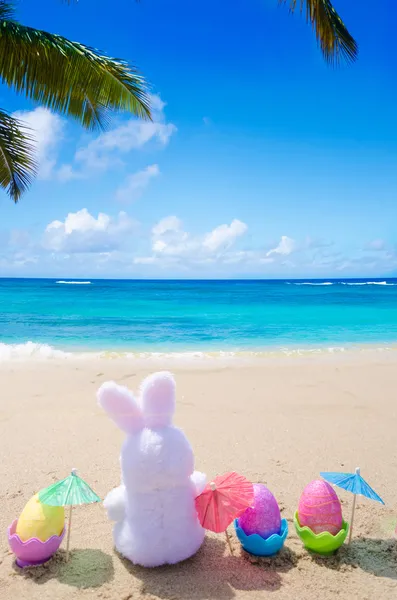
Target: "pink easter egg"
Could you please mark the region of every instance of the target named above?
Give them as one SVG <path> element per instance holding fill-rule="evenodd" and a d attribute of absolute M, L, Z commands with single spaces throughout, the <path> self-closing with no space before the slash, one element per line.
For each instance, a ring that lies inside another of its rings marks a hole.
<path fill-rule="evenodd" d="M 239 518 L 239 525 L 246 535 L 258 534 L 265 539 L 274 534 L 279 534 L 281 527 L 281 517 L 279 508 L 276 500 L 272 493 L 268 490 L 266 486 L 262 484 L 254 484 L 254 501 L 253 506 L 247 509 Z"/>
<path fill-rule="evenodd" d="M 333 535 L 335 535 L 341 530 L 343 522 L 341 504 L 333 488 L 326 481 L 320 480 L 314 480 L 305 487 L 300 498 L 298 509 L 298 517 L 300 525 L 308 527 L 316 534 L 327 531 Z"/>

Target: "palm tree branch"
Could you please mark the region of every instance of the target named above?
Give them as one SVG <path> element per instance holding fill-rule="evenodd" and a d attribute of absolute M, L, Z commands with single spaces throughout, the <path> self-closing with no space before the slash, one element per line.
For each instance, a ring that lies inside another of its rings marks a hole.
<path fill-rule="evenodd" d="M 14 19 L 15 8 L 14 10 L 14 5 L 6 0 L 0 0 L 0 20 Z"/>
<path fill-rule="evenodd" d="M 33 138 L 27 128 L 17 119 L 0 109 L 0 186 L 6 189 L 11 198 L 17 203 L 22 193 L 30 186 L 37 171 L 37 164 L 34 158 L 35 147 Z"/>
<path fill-rule="evenodd" d="M 150 109 L 145 80 L 131 67 L 125 61 L 104 56 L 94 49 L 79 43 L 70 41 L 63 37 L 21 25 L 13 21 L 2 20 L 0 24 L 0 75 L 2 82 L 42 105 L 59 113 L 77 118 L 85 126 L 90 128 L 102 125 L 109 111 L 128 111 L 141 118 L 150 119 Z"/>
<path fill-rule="evenodd" d="M 358 55 L 358 46 L 356 42 L 349 32 L 343 21 L 334 8 L 330 0 L 279 0 L 279 4 L 288 4 L 292 13 L 298 8 L 302 13 L 306 6 L 306 16 L 313 28 L 325 59 L 329 62 L 339 62 L 341 57 L 348 61 L 355 61 Z"/>

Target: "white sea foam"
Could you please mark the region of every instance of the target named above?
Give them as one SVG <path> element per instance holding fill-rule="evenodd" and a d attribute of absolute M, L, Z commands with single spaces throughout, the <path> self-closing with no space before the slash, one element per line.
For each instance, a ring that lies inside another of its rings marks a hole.
<path fill-rule="evenodd" d="M 331 286 L 335 284 L 332 282 L 290 282 L 294 285 L 300 286 L 304 285 L 313 286 Z"/>
<path fill-rule="evenodd" d="M 337 285 L 360 286 L 371 285 L 392 286 L 397 286 L 397 283 L 393 283 L 384 281 L 378 281 L 356 282 L 339 281 L 341 282 L 334 281 L 336 282 L 285 282 L 289 285 L 304 286 L 304 285 L 309 286 L 328 286 Z"/>
<path fill-rule="evenodd" d="M 379 282 L 373 281 L 369 281 L 367 282 L 341 282 L 342 285 L 356 286 L 373 285 L 392 286 L 396 286 L 397 284 L 395 283 L 390 283 L 385 281 Z"/>
<path fill-rule="evenodd" d="M 282 357 L 309 357 L 315 355 L 333 355 L 347 352 L 388 351 L 397 350 L 396 346 L 378 346 L 370 344 L 365 344 L 361 346 L 313 347 L 277 347 L 260 350 L 246 350 L 241 351 L 231 350 L 203 351 L 145 352 L 122 350 L 75 351 L 71 352 L 57 349 L 48 344 L 41 344 L 30 341 L 23 344 L 10 344 L 0 343 L 0 363 L 34 361 L 63 360 L 86 360 L 95 359 L 108 360 L 127 359 L 146 366 L 148 362 L 156 364 L 165 362 L 176 365 L 210 364 L 214 361 L 218 364 L 222 362 L 248 361 Z"/>
<path fill-rule="evenodd" d="M 61 281 L 56 281 L 56 284 L 75 285 L 88 285 L 93 283 L 90 281 L 67 281 L 59 280 Z"/>
<path fill-rule="evenodd" d="M 73 354 L 59 350 L 58 350 L 47 344 L 34 343 L 30 341 L 23 344 L 10 344 L 0 343 L 0 362 L 3 362 L 11 360 L 43 359 L 60 358 L 68 358 Z"/>
<path fill-rule="evenodd" d="M 196 361 L 201 359 L 224 358 L 230 358 L 235 356 L 237 352 L 231 351 L 205 352 L 204 351 L 156 352 L 136 352 L 125 350 L 110 350 L 76 351 L 70 352 L 57 349 L 48 344 L 42 344 L 29 341 L 22 344 L 10 344 L 0 343 L 0 363 L 12 361 L 18 361 L 23 362 L 29 360 L 72 359 L 79 360 L 96 359 L 113 360 L 117 359 L 140 360 L 145 361 L 150 360 L 155 362 L 159 360 L 169 360 L 173 362 L 187 362 Z M 252 353 L 248 352 L 247 355 L 254 355 L 257 353 Z"/>

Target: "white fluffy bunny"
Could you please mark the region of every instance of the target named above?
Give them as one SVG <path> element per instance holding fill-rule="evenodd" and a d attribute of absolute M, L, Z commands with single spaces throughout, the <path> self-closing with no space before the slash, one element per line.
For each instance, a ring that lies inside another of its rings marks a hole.
<path fill-rule="evenodd" d="M 104 502 L 110 519 L 116 521 L 113 533 L 116 550 L 134 563 L 146 567 L 154 567 L 166 564 L 174 564 L 195 554 L 202 544 L 205 533 L 199 522 L 195 507 L 195 498 L 203 491 L 206 481 L 205 475 L 194 471 L 194 457 L 192 449 L 184 433 L 171 424 L 175 408 L 175 380 L 169 372 L 158 372 L 145 379 L 141 387 L 140 396 L 137 401 L 129 390 L 112 382 L 104 383 L 98 391 L 98 403 L 127 435 L 122 447 L 121 456 L 122 484 L 108 494 Z"/>

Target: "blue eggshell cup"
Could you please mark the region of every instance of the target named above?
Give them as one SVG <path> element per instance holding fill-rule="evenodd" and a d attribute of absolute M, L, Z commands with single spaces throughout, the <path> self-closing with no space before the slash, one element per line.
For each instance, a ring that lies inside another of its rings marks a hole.
<path fill-rule="evenodd" d="M 237 518 L 234 523 L 236 534 L 244 550 L 255 556 L 274 556 L 282 547 L 288 534 L 288 524 L 286 519 L 282 519 L 280 533 L 271 535 L 269 538 L 265 539 L 258 534 L 246 535 L 242 528 L 239 525 L 239 521 Z"/>

